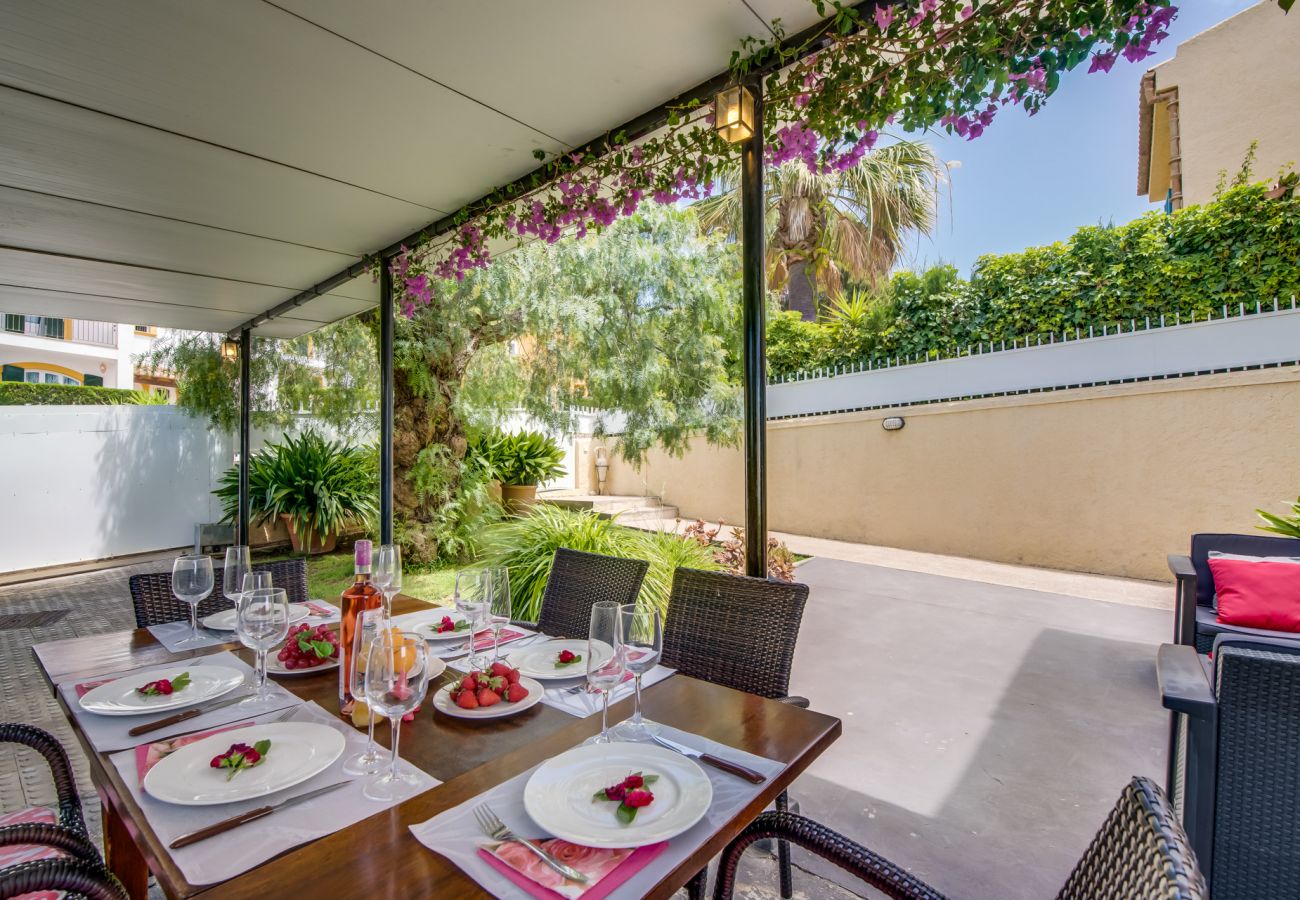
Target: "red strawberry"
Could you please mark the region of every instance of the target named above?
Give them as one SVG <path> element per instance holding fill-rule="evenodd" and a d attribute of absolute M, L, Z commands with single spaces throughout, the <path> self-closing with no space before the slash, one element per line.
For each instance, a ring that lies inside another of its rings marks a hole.
<path fill-rule="evenodd" d="M 527 688 L 516 682 L 510 684 L 506 690 L 505 699 L 510 702 L 518 702 L 524 699 L 528 696 L 528 692 Z"/>
<path fill-rule="evenodd" d="M 465 709 L 476 709 L 480 705 L 474 693 L 468 689 L 460 693 L 456 700 L 458 707 Z"/>
<path fill-rule="evenodd" d="M 481 707 L 489 707 L 501 702 L 501 695 L 485 687 L 479 689 L 477 696 L 478 705 Z"/>
<path fill-rule="evenodd" d="M 634 808 L 639 808 L 650 805 L 654 799 L 653 794 L 649 791 L 642 789 L 629 790 L 622 802 L 629 807 Z"/>
<path fill-rule="evenodd" d="M 509 684 L 517 684 L 520 679 L 520 670 L 512 668 L 506 673 L 506 677 Z"/>
<path fill-rule="evenodd" d="M 503 693 L 508 683 L 504 677 L 498 676 L 493 676 L 485 680 L 487 687 L 494 692 L 499 693 Z M 481 685 L 485 682 L 481 681 Z"/>
<path fill-rule="evenodd" d="M 496 676 L 506 676 L 511 671 L 511 667 L 501 661 L 492 663 L 490 670 L 491 675 Z"/>
<path fill-rule="evenodd" d="M 472 673 L 463 677 L 460 684 L 460 690 L 465 691 L 475 691 L 477 688 L 477 682 L 473 673 Z"/>
<path fill-rule="evenodd" d="M 569 650 L 565 649 L 560 652 L 558 658 L 561 663 L 570 663 L 577 657 Z"/>

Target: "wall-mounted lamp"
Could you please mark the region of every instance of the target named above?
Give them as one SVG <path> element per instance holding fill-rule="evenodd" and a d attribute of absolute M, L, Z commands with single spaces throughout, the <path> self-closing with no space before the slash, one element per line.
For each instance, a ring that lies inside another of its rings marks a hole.
<path fill-rule="evenodd" d="M 239 342 L 227 339 L 222 341 L 220 348 L 221 360 L 228 362 L 233 362 L 238 360 L 240 347 Z"/>
<path fill-rule="evenodd" d="M 755 133 L 755 106 L 753 94 L 743 85 L 736 85 L 725 89 L 716 95 L 714 106 L 714 128 L 727 142 L 738 143 L 751 139 Z"/>
<path fill-rule="evenodd" d="M 905 425 L 905 419 L 901 417 L 887 417 L 882 420 L 882 427 L 887 431 L 897 431 L 903 429 Z"/>

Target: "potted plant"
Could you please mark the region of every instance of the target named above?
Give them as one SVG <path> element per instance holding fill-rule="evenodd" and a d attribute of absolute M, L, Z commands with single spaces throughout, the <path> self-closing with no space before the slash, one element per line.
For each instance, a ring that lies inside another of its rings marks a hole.
<path fill-rule="evenodd" d="M 564 452 L 552 438 L 539 432 L 520 432 L 512 434 L 499 434 L 484 436 L 473 443 L 471 452 L 473 461 L 501 483 L 502 504 L 511 512 L 519 513 L 527 510 L 535 502 L 538 483 L 557 477 L 564 472 L 563 462 Z"/>
<path fill-rule="evenodd" d="M 312 428 L 297 436 L 287 435 L 282 443 L 269 443 L 249 457 L 250 518 L 255 525 L 277 518 L 286 523 L 294 553 L 326 553 L 334 549 L 340 531 L 348 525 L 377 515 L 377 462 L 372 448 L 351 446 L 328 439 Z M 223 502 L 226 523 L 234 521 L 238 511 L 238 469 L 233 467 L 223 474 L 219 488 L 214 492 Z"/>

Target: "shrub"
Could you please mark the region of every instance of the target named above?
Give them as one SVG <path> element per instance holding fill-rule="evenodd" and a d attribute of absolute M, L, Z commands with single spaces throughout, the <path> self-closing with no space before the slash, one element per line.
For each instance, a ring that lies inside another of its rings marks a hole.
<path fill-rule="evenodd" d="M 684 529 L 683 536 L 699 547 L 708 551 L 717 567 L 738 575 L 745 574 L 745 547 L 744 530 L 738 526 L 733 526 L 731 536 L 723 541 L 716 540 L 725 522 L 711 528 L 703 520 L 697 519 Z M 768 536 L 767 571 L 768 578 L 789 583 L 794 581 L 795 559 L 794 553 L 785 544 L 774 537 Z"/>
<path fill-rule="evenodd" d="M 13 405 L 127 405 L 148 404 L 153 402 L 147 393 L 135 390 L 73 385 L 38 384 L 23 382 L 0 382 L 0 406 Z"/>
<path fill-rule="evenodd" d="M 483 541 L 485 565 L 505 565 L 509 570 L 515 618 L 537 621 L 554 551 L 562 547 L 579 551 L 647 560 L 650 565 L 638 600 L 666 612 L 673 573 L 678 566 L 709 569 L 718 568 L 707 551 L 690 541 L 669 533 L 643 532 L 618 525 L 615 520 L 602 517 L 590 510 L 571 510 L 541 503 L 524 517 L 497 524 L 488 528 Z"/>
<path fill-rule="evenodd" d="M 471 443 L 470 454 L 474 465 L 507 485 L 534 485 L 554 478 L 563 473 L 563 451 L 552 438 L 539 432 L 522 432 L 510 434 L 500 433 L 484 436 Z"/>
<path fill-rule="evenodd" d="M 249 462 L 250 517 L 257 523 L 282 514 L 288 515 L 295 531 L 305 539 L 313 529 L 322 539 L 332 532 L 337 533 L 350 523 L 377 517 L 378 473 L 377 456 L 372 448 L 350 446 L 328 439 L 313 429 L 307 429 L 300 436 L 286 435 L 283 443 L 270 443 L 251 455 Z M 223 474 L 219 488 L 213 492 L 222 500 L 226 523 L 233 521 L 238 513 L 238 468 L 233 466 Z"/>
<path fill-rule="evenodd" d="M 1291 506 L 1292 516 L 1288 517 L 1275 515 L 1262 509 L 1255 510 L 1264 523 L 1256 526 L 1260 529 L 1288 537 L 1300 538 L 1300 497 Z"/>

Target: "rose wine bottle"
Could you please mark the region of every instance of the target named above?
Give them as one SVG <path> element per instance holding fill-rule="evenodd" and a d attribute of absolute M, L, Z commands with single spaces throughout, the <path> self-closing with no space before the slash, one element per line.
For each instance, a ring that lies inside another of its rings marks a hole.
<path fill-rule="evenodd" d="M 341 595 L 340 651 L 342 656 L 339 684 L 340 710 L 343 715 L 351 715 L 354 699 L 351 693 L 351 673 L 354 662 L 352 658 L 355 633 L 362 612 L 383 606 L 383 593 L 371 583 L 371 566 L 372 544 L 370 540 L 357 540 L 354 548 L 355 580 Z"/>

